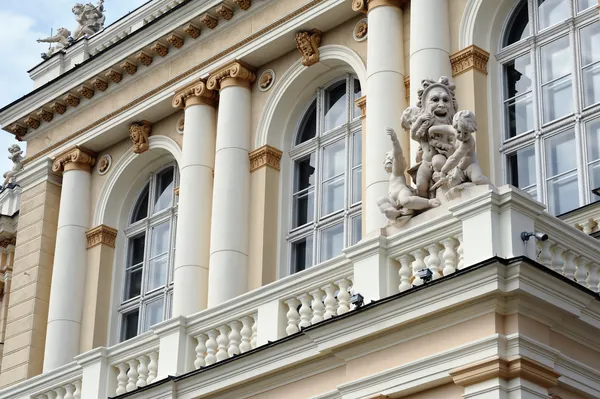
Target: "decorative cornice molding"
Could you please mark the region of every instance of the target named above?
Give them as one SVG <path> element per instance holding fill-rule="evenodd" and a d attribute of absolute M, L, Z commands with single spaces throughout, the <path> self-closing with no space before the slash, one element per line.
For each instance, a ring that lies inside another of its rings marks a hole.
<path fill-rule="evenodd" d="M 192 105 L 203 104 L 212 106 L 216 105 L 218 98 L 218 91 L 207 89 L 207 83 L 203 80 L 198 80 L 178 91 L 173 98 L 172 105 L 175 108 L 185 108 Z"/>
<path fill-rule="evenodd" d="M 459 75 L 472 69 L 478 70 L 482 73 L 487 75 L 487 65 L 489 58 L 489 53 L 486 51 L 474 45 L 472 45 L 451 55 L 450 58 L 453 76 Z"/>
<path fill-rule="evenodd" d="M 269 145 L 264 146 L 250 152 L 249 154 L 250 164 L 250 172 L 253 172 L 265 166 L 268 166 L 278 171 L 280 170 L 280 162 L 283 152 Z"/>
<path fill-rule="evenodd" d="M 302 56 L 302 64 L 308 67 L 315 64 L 319 62 L 320 58 L 319 49 L 322 39 L 322 32 L 317 29 L 312 29 L 310 32 L 306 31 L 302 32 L 298 32 L 295 37 L 297 49 L 301 52 Z"/>
<path fill-rule="evenodd" d="M 365 119 L 367 115 L 367 100 L 366 95 L 365 95 L 355 100 L 356 105 L 358 106 L 361 111 L 361 119 Z"/>
<path fill-rule="evenodd" d="M 149 149 L 149 143 L 148 138 L 152 131 L 152 123 L 148 121 L 144 120 L 145 121 L 137 122 L 132 124 L 129 129 L 130 133 L 130 137 L 132 141 L 133 145 L 133 152 L 137 154 L 143 153 Z"/>
<path fill-rule="evenodd" d="M 383 6 L 389 6 L 396 7 L 402 9 L 402 7 L 410 2 L 410 0 L 352 0 L 352 7 L 353 11 L 360 12 L 367 14 L 368 12 L 376 7 Z"/>
<path fill-rule="evenodd" d="M 463 386 L 468 386 L 494 378 L 501 378 L 507 380 L 518 378 L 522 378 L 537 384 L 546 388 L 550 388 L 557 385 L 560 374 L 548 367 L 537 362 L 523 357 L 518 357 L 510 360 L 497 357 L 456 369 L 450 372 L 455 384 Z"/>
<path fill-rule="evenodd" d="M 210 74 L 207 83 L 207 88 L 210 90 L 220 90 L 228 86 L 241 86 L 249 88 L 251 84 L 256 80 L 255 69 L 239 61 L 235 61 Z"/>
<path fill-rule="evenodd" d="M 80 146 L 75 146 L 68 149 L 56 157 L 53 163 L 52 168 L 53 172 L 60 173 L 72 170 L 83 170 L 89 172 L 91 167 L 95 164 L 95 153 Z"/>
<path fill-rule="evenodd" d="M 116 237 L 118 232 L 116 229 L 109 227 L 105 225 L 101 225 L 91 229 L 86 232 L 87 242 L 87 249 L 89 249 L 102 244 L 110 247 L 115 248 Z"/>

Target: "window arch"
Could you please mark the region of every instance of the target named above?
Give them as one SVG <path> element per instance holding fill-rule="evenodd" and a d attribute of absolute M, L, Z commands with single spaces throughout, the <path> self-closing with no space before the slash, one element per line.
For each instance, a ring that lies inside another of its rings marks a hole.
<path fill-rule="evenodd" d="M 124 230 L 127 242 L 123 285 L 119 309 L 119 326 L 120 341 L 124 341 L 148 330 L 153 325 L 170 317 L 173 285 L 172 280 L 175 249 L 175 239 L 177 208 L 174 189 L 178 179 L 178 169 L 174 164 L 170 164 L 152 173 L 138 196 L 129 214 L 127 226 Z"/>
<path fill-rule="evenodd" d="M 341 254 L 343 248 L 359 241 L 361 236 L 362 168 L 362 145 L 360 111 L 354 101 L 362 96 L 360 82 L 355 76 L 348 75 L 332 82 L 324 88 L 319 88 L 298 124 L 290 153 L 292 164 L 292 207 L 290 229 L 287 239 L 289 246 L 291 273 L 298 272 Z"/>
<path fill-rule="evenodd" d="M 600 43 L 600 23 L 597 19 L 596 0 L 521 0 L 515 7 L 507 21 L 500 50 L 496 57 L 502 66 L 504 117 L 502 153 L 508 182 L 523 189 L 548 206 L 548 211 L 553 214 L 561 214 L 596 200 L 590 190 L 600 187 Z"/>

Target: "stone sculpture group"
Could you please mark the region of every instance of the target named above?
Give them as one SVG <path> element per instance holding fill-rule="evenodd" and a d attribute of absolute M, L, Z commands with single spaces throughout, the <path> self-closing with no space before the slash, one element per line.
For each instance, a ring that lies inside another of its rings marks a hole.
<path fill-rule="evenodd" d="M 22 162 L 24 158 L 23 153 L 19 145 L 13 143 L 8 149 L 10 156 L 8 157 L 13 163 L 13 168 L 2 175 L 5 179 L 3 184 L 1 188 L 3 189 L 8 187 L 9 184 L 16 185 L 16 176 L 23 168 Z"/>
<path fill-rule="evenodd" d="M 67 28 L 59 28 L 55 35 L 42 39 L 38 39 L 37 42 L 42 43 L 53 43 L 54 45 L 49 48 L 47 52 L 42 53 L 42 58 L 46 59 L 50 57 L 55 53 L 62 51 L 72 44 L 75 41 L 83 37 L 90 36 L 98 32 L 104 28 L 105 18 L 104 0 L 98 0 L 98 4 L 95 6 L 91 3 L 84 4 L 80 3 L 76 3 L 72 9 L 76 21 L 78 25 L 73 32 L 73 36 Z"/>
<path fill-rule="evenodd" d="M 403 223 L 420 212 L 440 206 L 443 200 L 450 200 L 459 195 L 462 190 L 469 186 L 489 184 L 489 180 L 483 173 L 477 161 L 475 141 L 472 135 L 477 129 L 475 115 L 470 111 L 459 111 L 455 95 L 455 85 L 445 76 L 436 81 L 429 79 L 422 80 L 422 88 L 418 92 L 418 104 L 406 109 L 402 115 L 401 123 L 406 132 L 411 138 L 419 143 L 419 151 L 416 158 L 416 165 L 407 172 L 415 182 L 415 189 L 406 181 L 407 164 L 396 132 L 389 127 L 386 132 L 392 140 L 392 151 L 387 153 L 384 163 L 385 170 L 389 175 L 389 196 L 378 200 L 378 206 L 392 224 Z"/>

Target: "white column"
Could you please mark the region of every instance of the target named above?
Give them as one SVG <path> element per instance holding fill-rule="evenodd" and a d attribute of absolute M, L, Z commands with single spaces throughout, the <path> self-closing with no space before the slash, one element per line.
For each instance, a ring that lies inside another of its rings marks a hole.
<path fill-rule="evenodd" d="M 173 107 L 185 107 L 185 119 L 180 176 L 176 252 L 174 271 L 173 316 L 187 316 L 206 308 L 208 287 L 208 273 L 210 249 L 210 229 L 213 187 L 213 177 L 215 150 L 216 113 L 214 108 L 217 92 L 207 89 L 204 81 L 198 81 L 178 92 L 173 100 Z"/>
<path fill-rule="evenodd" d="M 83 310 L 84 292 L 87 264 L 87 244 L 86 233 L 89 228 L 90 210 L 90 167 L 95 163 L 94 154 L 82 148 L 75 147 L 58 156 L 53 164 L 53 172 L 63 172 L 63 176 L 51 286 L 45 347 L 43 371 L 47 372 L 73 361 L 74 357 L 79 354 L 80 340 L 80 332 Z"/>
<path fill-rule="evenodd" d="M 369 35 L 368 42 L 367 89 L 366 87 L 368 108 L 366 124 L 367 128 L 366 139 L 366 163 L 365 194 L 366 205 L 365 230 L 367 234 L 386 225 L 387 220 L 376 205 L 378 200 L 388 195 L 388 176 L 382 164 L 385 154 L 390 150 L 391 146 L 389 138 L 385 132 L 388 127 L 394 128 L 399 135 L 403 134 L 400 122 L 402 113 L 405 107 L 405 92 L 404 79 L 405 75 L 403 45 L 403 13 L 400 7 L 400 1 L 394 0 L 368 2 Z"/>
<path fill-rule="evenodd" d="M 214 187 L 213 195 L 208 302 L 208 306 L 212 307 L 246 292 L 248 267 L 250 172 L 249 158 L 251 119 L 251 84 L 255 78 L 254 72 L 237 61 L 210 75 L 207 85 L 209 89 L 220 89 L 217 129 Z"/>
<path fill-rule="evenodd" d="M 450 60 L 450 35 L 448 5 L 448 0 L 420 0 L 411 2 L 410 9 L 410 103 L 415 106 L 417 102 L 417 93 L 421 86 L 421 81 L 426 78 L 430 78 L 436 81 L 442 76 L 452 77 L 452 70 Z M 409 164 L 414 164 L 418 146 L 416 141 L 411 140 L 411 151 Z"/>

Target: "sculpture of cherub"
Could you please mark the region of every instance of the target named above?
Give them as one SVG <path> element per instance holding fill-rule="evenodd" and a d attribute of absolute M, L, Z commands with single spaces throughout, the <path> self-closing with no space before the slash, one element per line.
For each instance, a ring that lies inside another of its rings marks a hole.
<path fill-rule="evenodd" d="M 446 77 L 442 77 L 436 82 L 430 79 L 422 80 L 422 88 L 418 92 L 419 100 L 417 104 L 419 111 L 414 117 L 410 130 L 411 138 L 419 143 L 422 150 L 422 160 L 416 175 L 417 194 L 424 198 L 429 198 L 429 189 L 434 171 L 440 172 L 447 159 L 454 151 L 454 136 L 433 127 L 438 126 L 450 125 L 457 110 L 457 104 L 454 91 L 456 86 Z"/>
<path fill-rule="evenodd" d="M 391 127 L 386 130 L 387 135 L 391 138 L 393 150 L 387 153 L 384 163 L 385 170 L 389 175 L 389 196 L 381 199 L 377 203 L 380 209 L 390 221 L 395 222 L 399 217 L 412 215 L 415 210 L 423 210 L 441 205 L 438 199 L 427 199 L 416 195 L 413 188 L 407 185 L 405 173 L 406 169 L 406 162 L 396 133 Z"/>
<path fill-rule="evenodd" d="M 55 35 L 45 38 L 36 40 L 39 43 L 55 43 L 54 47 L 50 47 L 48 51 L 42 54 L 42 58 L 46 59 L 50 57 L 55 53 L 59 52 L 63 50 L 71 44 L 70 36 L 71 32 L 65 28 L 59 28 Z"/>
<path fill-rule="evenodd" d="M 466 109 L 455 114 L 452 126 L 438 126 L 430 130 L 437 130 L 442 134 L 451 134 L 455 136 L 458 144 L 456 150 L 447 160 L 439 172 L 439 181 L 431 187 L 432 191 L 443 185 L 447 185 L 453 192 L 458 191 L 470 185 L 481 185 L 490 183 L 489 179 L 484 175 L 478 163 L 476 155 L 476 144 L 472 135 L 477 129 L 477 125 L 474 113 Z"/>
<path fill-rule="evenodd" d="M 91 36 L 104 28 L 105 16 L 104 11 L 104 0 L 99 0 L 96 6 L 90 3 L 85 4 L 77 3 L 73 6 L 72 11 L 78 24 L 78 26 L 73 33 L 74 40 L 76 40 L 87 35 Z"/>
<path fill-rule="evenodd" d="M 8 150 L 10 154 L 9 158 L 13 163 L 13 167 L 11 170 L 4 173 L 3 176 L 5 178 L 3 188 L 6 188 L 8 184 L 13 183 L 11 184 L 16 184 L 16 174 L 23 169 L 22 163 L 23 159 L 23 152 L 18 144 L 12 144 Z"/>

